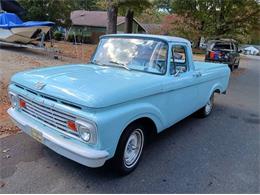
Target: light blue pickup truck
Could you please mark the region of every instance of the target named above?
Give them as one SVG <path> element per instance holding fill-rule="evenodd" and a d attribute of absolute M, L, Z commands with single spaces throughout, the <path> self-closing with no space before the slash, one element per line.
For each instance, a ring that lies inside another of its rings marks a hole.
<path fill-rule="evenodd" d="M 225 93 L 229 83 L 230 69 L 224 64 L 197 62 L 193 61 L 190 41 L 186 39 L 168 36 L 132 34 L 103 35 L 99 44 L 89 63 L 54 67 L 31 70 L 15 74 L 11 79 L 9 87 L 9 94 L 12 106 L 7 112 L 20 129 L 59 154 L 89 167 L 99 167 L 109 160 L 120 173 L 125 174 L 129 173 L 135 169 L 142 154 L 144 144 L 149 136 L 160 132 L 195 112 L 202 117 L 208 116 L 211 112 L 213 107 L 214 93 Z"/>

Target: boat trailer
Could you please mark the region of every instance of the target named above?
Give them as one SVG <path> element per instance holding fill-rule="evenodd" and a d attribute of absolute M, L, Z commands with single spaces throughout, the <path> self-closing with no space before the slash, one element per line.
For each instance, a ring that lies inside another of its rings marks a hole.
<path fill-rule="evenodd" d="M 54 59 L 59 59 L 60 50 L 58 48 L 54 48 L 53 45 L 52 41 L 51 43 L 51 47 L 49 48 L 47 48 L 44 41 L 45 39 L 45 33 L 42 33 L 41 35 L 41 39 L 39 43 L 38 44 L 30 43 L 26 44 L 20 43 L 14 43 L 2 41 L 0 39 L 0 48 L 2 48 L 2 46 L 8 46 L 20 48 L 25 48 L 39 50 L 43 51 L 53 56 Z"/>

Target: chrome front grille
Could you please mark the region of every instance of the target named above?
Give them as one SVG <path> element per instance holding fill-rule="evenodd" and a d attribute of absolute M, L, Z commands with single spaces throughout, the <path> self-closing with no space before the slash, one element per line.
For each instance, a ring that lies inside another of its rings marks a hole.
<path fill-rule="evenodd" d="M 29 99 L 19 95 L 19 99 L 21 99 L 25 101 L 26 102 L 26 106 L 20 109 L 23 111 L 23 112 L 40 121 L 46 125 L 50 126 L 69 133 L 77 135 L 77 133 L 71 130 L 67 127 L 67 121 L 75 121 L 76 117 L 66 113 L 59 111 L 56 109 L 52 107 L 47 106 Z"/>

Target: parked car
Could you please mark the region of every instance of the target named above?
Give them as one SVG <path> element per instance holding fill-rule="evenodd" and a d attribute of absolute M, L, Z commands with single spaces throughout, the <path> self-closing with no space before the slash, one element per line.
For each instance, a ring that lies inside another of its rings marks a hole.
<path fill-rule="evenodd" d="M 144 144 L 150 135 L 157 134 L 195 112 L 202 117 L 208 116 L 212 112 L 215 93 L 225 93 L 228 86 L 230 71 L 226 65 L 215 63 L 197 62 L 193 61 L 192 56 L 191 44 L 187 39 L 167 36 L 137 34 L 133 35 L 123 34 L 102 36 L 96 51 L 88 64 L 69 65 L 31 70 L 15 74 L 11 79 L 9 87 L 9 94 L 12 105 L 7 111 L 19 128 L 26 133 L 56 152 L 81 164 L 91 167 L 99 167 L 109 160 L 120 173 L 127 174 L 135 169 L 143 152 Z"/>
<path fill-rule="evenodd" d="M 239 67 L 240 57 L 240 51 L 238 50 L 238 46 L 236 41 L 231 39 L 222 39 L 220 40 L 215 40 L 209 41 L 206 54 L 205 57 L 205 61 L 208 62 L 215 62 L 228 64 L 228 65 L 230 68 L 232 72 L 234 69 Z"/>

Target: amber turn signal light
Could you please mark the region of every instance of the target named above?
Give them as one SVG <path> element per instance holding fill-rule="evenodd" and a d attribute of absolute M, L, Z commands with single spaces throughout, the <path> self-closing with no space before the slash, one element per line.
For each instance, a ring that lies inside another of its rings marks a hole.
<path fill-rule="evenodd" d="M 26 106 L 26 102 L 24 100 L 20 99 L 19 102 L 19 107 L 21 108 L 25 108 Z"/>
<path fill-rule="evenodd" d="M 74 121 L 67 121 L 67 124 L 68 128 L 74 131 L 77 131 L 77 129 L 76 125 Z"/>

